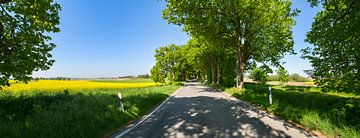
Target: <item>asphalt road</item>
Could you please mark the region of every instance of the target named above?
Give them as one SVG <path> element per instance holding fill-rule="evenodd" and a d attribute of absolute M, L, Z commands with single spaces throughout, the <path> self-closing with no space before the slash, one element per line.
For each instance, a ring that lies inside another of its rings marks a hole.
<path fill-rule="evenodd" d="M 312 134 L 300 128 L 298 128 L 260 110 L 224 93 L 218 92 L 197 82 L 190 82 L 176 92 L 176 93 L 172 98 L 165 103 L 156 111 L 146 119 L 135 127 L 125 129 L 121 132 L 117 133 L 112 137 L 119 137 L 119 135 L 126 138 L 141 137 L 152 137 L 156 138 L 163 137 L 177 137 L 182 138 L 187 137 L 191 138 L 202 137 L 226 137 L 294 137 L 298 138 L 307 137 L 315 137 Z"/>

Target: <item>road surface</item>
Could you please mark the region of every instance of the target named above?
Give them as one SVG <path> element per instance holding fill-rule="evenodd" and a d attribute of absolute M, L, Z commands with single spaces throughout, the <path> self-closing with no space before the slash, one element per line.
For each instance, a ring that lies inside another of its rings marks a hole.
<path fill-rule="evenodd" d="M 287 123 L 260 110 L 224 93 L 218 92 L 197 82 L 190 82 L 181 88 L 164 104 L 145 119 L 136 125 L 129 127 L 118 133 L 113 135 L 113 137 L 123 137 L 127 138 L 140 137 L 151 137 L 155 138 L 164 137 L 194 138 L 199 137 L 210 137 L 208 138 L 219 137 L 223 138 L 230 137 L 293 137 L 297 138 L 308 137 L 315 137 L 314 135 L 304 130 Z"/>

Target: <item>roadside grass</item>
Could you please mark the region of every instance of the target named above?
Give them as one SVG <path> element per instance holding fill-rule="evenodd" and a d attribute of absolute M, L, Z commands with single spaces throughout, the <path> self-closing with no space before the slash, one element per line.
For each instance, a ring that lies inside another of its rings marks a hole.
<path fill-rule="evenodd" d="M 154 81 L 152 79 L 148 78 L 131 78 L 129 79 L 113 79 L 97 80 L 89 80 L 92 82 L 99 82 L 114 83 L 153 83 Z"/>
<path fill-rule="evenodd" d="M 268 99 L 268 86 L 263 86 L 255 84 L 247 84 L 244 91 L 240 91 L 235 88 L 229 88 L 224 90 L 235 97 L 252 103 L 264 109 L 292 122 L 300 124 L 309 129 L 314 130 L 319 130 L 324 134 L 331 137 L 337 137 L 337 136 L 349 138 L 356 138 L 360 137 L 360 98 L 342 94 L 335 95 L 334 93 L 326 94 L 321 93 L 319 88 L 295 86 L 291 86 L 290 88 L 282 86 L 273 86 L 273 104 L 270 106 Z"/>
<path fill-rule="evenodd" d="M 111 90 L 68 90 L 48 93 L 46 92 L 28 91 L 15 93 L 7 91 L 0 91 L 0 137 L 101 137 L 112 132 L 147 113 L 165 99 L 180 86 L 173 85 L 158 86 L 142 88 L 135 88 Z M 126 111 L 122 112 L 119 107 L 119 101 L 117 95 L 118 91 L 122 93 L 124 103 Z"/>

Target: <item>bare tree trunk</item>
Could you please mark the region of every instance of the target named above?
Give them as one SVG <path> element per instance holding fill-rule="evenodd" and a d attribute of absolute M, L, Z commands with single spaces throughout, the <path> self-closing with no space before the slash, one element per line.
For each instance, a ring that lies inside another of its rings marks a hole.
<path fill-rule="evenodd" d="M 211 71 L 212 77 L 211 75 L 212 79 L 212 84 L 215 84 L 216 80 L 215 73 L 216 71 L 214 63 L 212 63 L 211 68 L 212 68 Z"/>
<path fill-rule="evenodd" d="M 236 85 L 238 89 L 243 89 L 244 87 L 243 76 L 244 78 L 243 72 L 244 74 L 244 63 L 245 65 L 243 58 L 243 52 L 241 46 L 242 48 L 242 42 L 241 31 L 237 33 L 237 66 L 236 64 L 237 68 L 236 67 L 237 71 L 237 80 L 236 78 L 237 82 Z"/>
<path fill-rule="evenodd" d="M 175 71 L 173 71 L 172 74 L 172 81 L 171 82 L 175 81 Z"/>
<path fill-rule="evenodd" d="M 220 83 L 220 79 L 221 75 L 220 72 L 221 74 L 220 68 L 220 64 L 221 63 L 217 62 L 217 79 L 216 84 L 219 85 Z"/>

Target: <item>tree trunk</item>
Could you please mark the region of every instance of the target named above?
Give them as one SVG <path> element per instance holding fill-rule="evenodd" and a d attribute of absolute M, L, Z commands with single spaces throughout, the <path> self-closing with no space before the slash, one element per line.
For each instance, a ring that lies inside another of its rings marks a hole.
<path fill-rule="evenodd" d="M 214 63 L 212 63 L 211 68 L 212 68 L 211 71 L 212 77 L 211 75 L 212 79 L 212 84 L 215 84 L 216 80 L 216 79 L 215 75 L 216 71 Z"/>
<path fill-rule="evenodd" d="M 171 82 L 175 81 L 176 77 L 175 79 L 175 71 L 173 71 L 172 74 L 172 81 Z"/>
<path fill-rule="evenodd" d="M 217 62 L 217 79 L 216 84 L 219 85 L 220 83 L 220 79 L 221 75 L 220 72 L 221 74 L 220 69 L 220 64 L 221 63 Z"/>
<path fill-rule="evenodd" d="M 237 75 L 236 77 L 237 82 L 236 85 L 238 89 L 243 89 L 244 87 L 244 83 L 243 79 L 244 75 L 243 75 L 245 67 L 244 69 L 244 67 L 245 63 L 243 57 L 243 52 L 241 48 L 242 47 L 241 36 L 241 32 L 238 32 L 237 35 L 237 66 L 236 64 L 237 68 L 236 67 L 237 71 Z"/>

